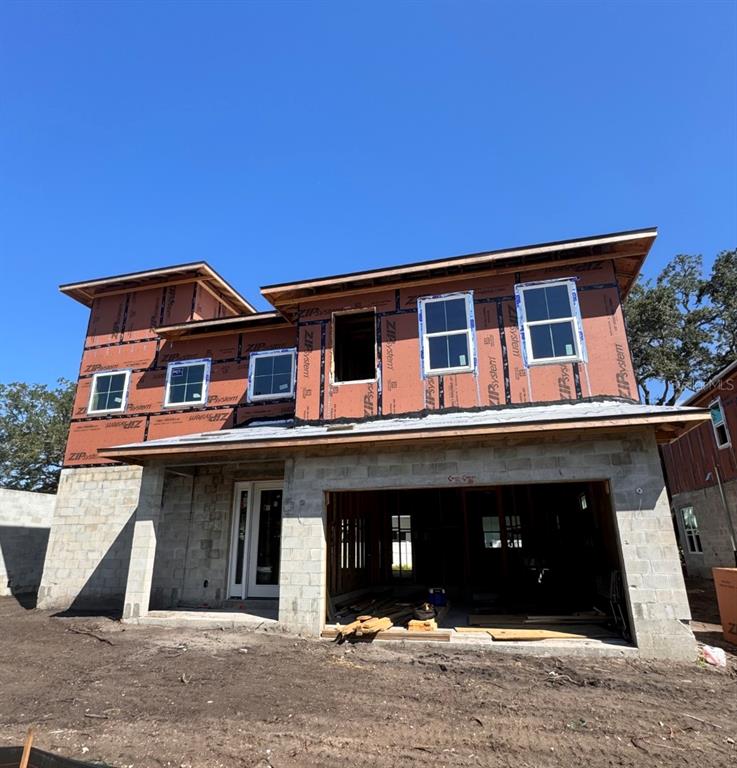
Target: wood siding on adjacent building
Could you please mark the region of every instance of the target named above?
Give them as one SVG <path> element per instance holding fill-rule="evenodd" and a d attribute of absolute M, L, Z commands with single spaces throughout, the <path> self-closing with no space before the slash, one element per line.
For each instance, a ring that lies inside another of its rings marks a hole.
<path fill-rule="evenodd" d="M 713 428 L 710 422 L 693 429 L 673 443 L 663 446 L 662 453 L 670 491 L 673 496 L 682 493 L 717 485 L 717 479 L 713 468 L 718 468 L 722 483 L 737 479 L 737 369 L 731 374 L 718 381 L 716 385 L 691 400 L 688 405 L 707 407 L 717 398 L 721 400 L 728 431 L 731 438 L 731 446 L 722 448 L 717 446 Z"/>

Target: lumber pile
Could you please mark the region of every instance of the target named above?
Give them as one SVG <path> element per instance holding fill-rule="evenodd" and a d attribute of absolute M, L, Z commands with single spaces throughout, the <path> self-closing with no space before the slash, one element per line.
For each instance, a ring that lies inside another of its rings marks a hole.
<path fill-rule="evenodd" d="M 405 600 L 398 600 L 391 591 L 365 595 L 335 608 L 335 622 L 343 624 L 347 624 L 363 615 L 368 615 L 389 618 L 394 625 L 402 625 L 414 617 L 414 606 L 417 600 L 412 600 L 411 596 Z"/>
<path fill-rule="evenodd" d="M 416 620 L 414 619 L 409 621 L 408 626 L 408 630 L 412 632 L 426 632 L 437 631 L 438 627 L 436 619 L 420 620 Z"/>
<path fill-rule="evenodd" d="M 358 616 L 357 619 L 344 626 L 336 625 L 338 639 L 343 640 L 350 636 L 363 637 L 375 635 L 392 627 L 393 623 L 390 617 L 373 617 L 369 615 Z"/>

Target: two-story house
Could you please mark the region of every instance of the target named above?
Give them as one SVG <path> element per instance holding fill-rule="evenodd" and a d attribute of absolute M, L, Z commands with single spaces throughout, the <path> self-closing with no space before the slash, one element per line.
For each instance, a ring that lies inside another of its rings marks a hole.
<path fill-rule="evenodd" d="M 663 457 L 675 521 L 687 570 L 690 575 L 712 578 L 712 567 L 734 567 L 737 563 L 737 453 L 735 441 L 737 437 L 737 359 L 719 372 L 697 392 L 685 401 L 685 405 L 709 408 L 710 420 L 662 448 Z"/>
<path fill-rule="evenodd" d="M 272 600 L 285 628 L 318 635 L 342 602 L 363 594 L 407 596 L 440 587 L 452 601 L 457 623 L 474 610 L 500 614 L 557 614 L 596 609 L 621 613 L 641 654 L 685 658 L 695 651 L 688 606 L 657 448 L 709 418 L 702 409 L 641 405 L 638 398 L 621 306 L 657 234 L 649 229 L 476 254 L 263 287 L 261 291 L 274 310 L 259 313 L 204 262 L 65 285 L 60 290 L 90 308 L 73 416 L 39 600 L 41 607 L 118 605 L 132 621 L 152 610 L 202 606 L 224 608 Z"/>

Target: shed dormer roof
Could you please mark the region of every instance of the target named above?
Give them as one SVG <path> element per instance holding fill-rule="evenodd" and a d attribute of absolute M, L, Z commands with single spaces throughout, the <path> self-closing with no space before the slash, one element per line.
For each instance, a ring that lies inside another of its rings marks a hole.
<path fill-rule="evenodd" d="M 657 228 L 642 229 L 464 255 L 385 268 L 264 286 L 260 292 L 271 304 L 286 314 L 297 303 L 313 298 L 376 291 L 404 284 L 417 284 L 450 277 L 484 273 L 522 272 L 556 265 L 563 266 L 610 260 L 614 262 L 617 280 L 623 297 L 627 295 L 657 235 Z"/>

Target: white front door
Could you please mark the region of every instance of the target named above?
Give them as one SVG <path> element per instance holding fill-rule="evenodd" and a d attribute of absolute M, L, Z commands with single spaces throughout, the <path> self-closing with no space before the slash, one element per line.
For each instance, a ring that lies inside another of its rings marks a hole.
<path fill-rule="evenodd" d="M 229 598 L 261 597 L 276 598 L 279 593 L 279 573 L 281 546 L 281 522 L 283 489 L 280 482 L 235 483 L 231 553 L 229 573 Z"/>

